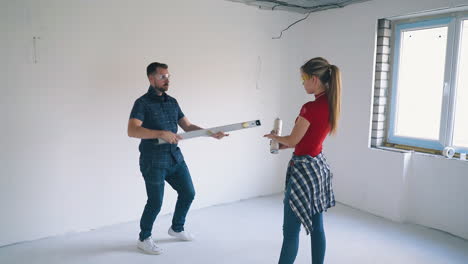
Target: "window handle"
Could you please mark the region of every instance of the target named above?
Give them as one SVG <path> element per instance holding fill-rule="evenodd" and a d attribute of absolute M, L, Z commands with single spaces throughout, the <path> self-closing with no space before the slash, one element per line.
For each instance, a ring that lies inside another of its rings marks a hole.
<path fill-rule="evenodd" d="M 449 84 L 448 82 L 444 82 L 443 90 L 443 94 L 444 96 L 448 96 L 449 95 L 449 91 L 448 87 L 449 89 Z"/>

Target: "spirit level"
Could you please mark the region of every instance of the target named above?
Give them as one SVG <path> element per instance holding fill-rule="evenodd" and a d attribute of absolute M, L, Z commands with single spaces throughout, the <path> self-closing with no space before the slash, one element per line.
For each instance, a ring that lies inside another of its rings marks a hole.
<path fill-rule="evenodd" d="M 238 123 L 222 126 L 205 129 L 197 130 L 179 134 L 182 138 L 182 140 L 184 140 L 197 137 L 207 137 L 219 132 L 228 132 L 247 128 L 251 128 L 259 126 L 261 126 L 261 124 L 260 120 L 255 120 L 251 121 Z M 167 142 L 162 139 L 155 139 L 155 144 L 166 144 L 169 142 Z"/>

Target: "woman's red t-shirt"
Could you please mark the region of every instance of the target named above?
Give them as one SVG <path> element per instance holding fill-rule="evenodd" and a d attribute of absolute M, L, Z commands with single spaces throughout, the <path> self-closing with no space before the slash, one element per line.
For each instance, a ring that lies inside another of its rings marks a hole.
<path fill-rule="evenodd" d="M 300 111 L 299 115 L 307 120 L 310 124 L 308 129 L 306 133 L 301 140 L 295 147 L 294 154 L 300 156 L 305 155 L 309 155 L 314 157 L 322 152 L 322 144 L 330 130 L 329 119 L 329 106 L 326 94 L 322 93 L 317 96 L 315 101 L 309 102 L 303 105 Z"/>

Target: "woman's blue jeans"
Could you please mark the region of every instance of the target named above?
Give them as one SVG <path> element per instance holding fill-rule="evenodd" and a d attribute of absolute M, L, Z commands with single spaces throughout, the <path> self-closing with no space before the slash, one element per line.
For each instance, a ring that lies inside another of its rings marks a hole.
<path fill-rule="evenodd" d="M 301 223 L 289 205 L 289 199 L 291 188 L 288 182 L 285 194 L 284 205 L 283 235 L 283 241 L 279 263 L 280 264 L 293 264 L 296 258 L 299 246 L 299 236 L 301 225 Z M 326 240 L 323 226 L 322 213 L 318 213 L 312 216 L 313 226 L 313 230 L 311 233 L 311 242 L 312 264 L 322 264 L 324 261 L 326 246 Z"/>

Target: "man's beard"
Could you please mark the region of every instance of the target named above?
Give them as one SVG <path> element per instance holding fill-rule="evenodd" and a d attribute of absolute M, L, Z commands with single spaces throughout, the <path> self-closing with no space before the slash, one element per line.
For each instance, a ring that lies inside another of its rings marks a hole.
<path fill-rule="evenodd" d="M 157 92 L 163 93 L 167 91 L 168 89 L 168 84 L 167 84 L 163 86 L 156 86 L 154 87 Z"/>

